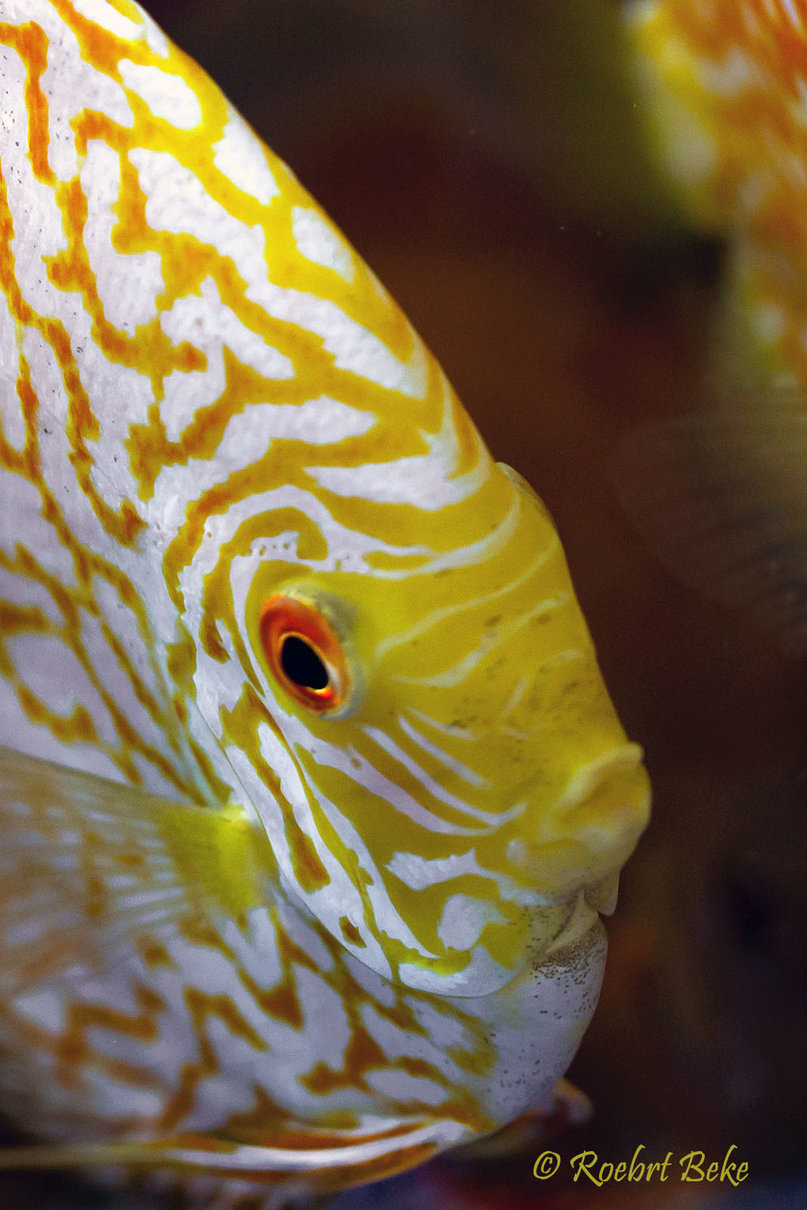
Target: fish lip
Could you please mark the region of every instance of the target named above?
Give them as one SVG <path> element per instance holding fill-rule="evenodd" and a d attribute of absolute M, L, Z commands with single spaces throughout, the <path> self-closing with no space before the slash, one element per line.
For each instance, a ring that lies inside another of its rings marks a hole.
<path fill-rule="evenodd" d="M 600 913 L 589 901 L 584 889 L 573 900 L 569 915 L 559 931 L 550 941 L 543 950 L 540 957 L 540 962 L 543 967 L 548 960 L 573 946 L 589 935 L 593 929 L 603 930 Z"/>
<path fill-rule="evenodd" d="M 565 965 L 570 961 L 570 957 L 581 945 L 585 946 L 595 934 L 604 939 L 605 932 L 600 912 L 589 899 L 586 888 L 581 887 L 553 907 L 567 909 L 551 930 L 546 929 L 547 921 L 531 919 L 530 908 L 525 908 L 526 926 L 527 931 L 521 960 L 514 971 L 513 980 L 517 980 L 530 973 L 543 975 L 556 964 Z"/>

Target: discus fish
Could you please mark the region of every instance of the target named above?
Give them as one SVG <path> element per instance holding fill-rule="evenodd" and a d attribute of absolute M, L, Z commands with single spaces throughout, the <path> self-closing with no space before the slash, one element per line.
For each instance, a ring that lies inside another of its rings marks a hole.
<path fill-rule="evenodd" d="M 701 410 L 632 435 L 621 454 L 617 475 L 623 499 L 660 554 L 684 579 L 714 597 L 749 608 L 771 629 L 785 650 L 799 655 L 807 651 L 807 294 L 807 4 L 799 0 L 644 0 L 625 7 L 646 123 L 660 163 L 692 223 L 725 239 L 727 264 L 716 312 Z"/>
<path fill-rule="evenodd" d="M 178 1179 L 195 1197 L 265 1195 L 266 1206 L 375 1179 L 496 1129 L 544 1100 L 567 1067 L 596 1003 L 606 947 L 598 912 L 613 907 L 617 875 L 646 821 L 649 792 L 638 746 L 627 741 L 605 690 L 555 529 L 540 501 L 515 472 L 494 462 L 438 366 L 380 284 L 292 175 L 257 139 L 209 79 L 129 0 L 0 0 L 0 374 L 0 585 L 3 751 L 0 770 L 0 1108 L 41 1145 L 1 1154 L 2 1166 L 118 1164 Z"/>

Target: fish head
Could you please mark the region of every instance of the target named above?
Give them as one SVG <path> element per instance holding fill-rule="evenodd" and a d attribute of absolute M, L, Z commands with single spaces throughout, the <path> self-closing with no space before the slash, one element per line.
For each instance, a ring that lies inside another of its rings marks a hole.
<path fill-rule="evenodd" d="M 408 985 L 458 996 L 495 992 L 553 942 L 582 891 L 612 879 L 632 849 L 646 820 L 648 791 L 639 748 L 627 742 L 606 691 L 554 525 L 538 498 L 515 473 L 495 463 L 467 421 L 473 464 L 458 474 L 456 447 L 427 452 L 420 467 L 419 503 L 397 499 L 394 464 L 377 463 L 373 489 L 333 477 L 307 507 L 252 513 L 233 539 L 203 601 L 202 634 L 222 636 L 245 677 L 236 701 L 197 668 L 198 700 L 264 824 L 285 880 L 338 941 L 375 971 Z"/>

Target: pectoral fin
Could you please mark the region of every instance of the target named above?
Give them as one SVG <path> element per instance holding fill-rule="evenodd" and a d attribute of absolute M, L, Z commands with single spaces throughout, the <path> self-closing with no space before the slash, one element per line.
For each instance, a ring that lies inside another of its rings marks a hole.
<path fill-rule="evenodd" d="M 96 970 L 140 935 L 169 933 L 192 914 L 236 916 L 265 901 L 271 855 L 265 833 L 238 809 L 209 809 L 163 799 L 141 790 L 5 749 L 0 749 L 0 993 L 7 995 L 77 966 Z"/>

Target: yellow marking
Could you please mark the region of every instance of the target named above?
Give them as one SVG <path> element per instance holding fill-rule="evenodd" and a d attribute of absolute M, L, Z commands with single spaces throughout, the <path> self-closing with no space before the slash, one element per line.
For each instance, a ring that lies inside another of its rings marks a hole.
<path fill-rule="evenodd" d="M 269 844 L 262 830 L 244 815 L 240 808 L 193 810 L 182 804 L 173 805 L 161 799 L 159 809 L 154 811 L 153 820 L 175 862 L 183 884 L 194 898 L 200 894 L 202 902 L 216 905 L 226 917 L 237 917 L 266 902 L 269 883 L 275 872 Z"/>

